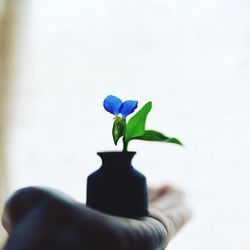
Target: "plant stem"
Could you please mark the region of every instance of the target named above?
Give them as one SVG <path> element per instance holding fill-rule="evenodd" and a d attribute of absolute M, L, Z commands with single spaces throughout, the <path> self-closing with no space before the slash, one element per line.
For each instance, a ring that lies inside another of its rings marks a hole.
<path fill-rule="evenodd" d="M 123 152 L 127 152 L 128 147 L 128 143 L 125 138 L 125 136 L 123 136 Z"/>

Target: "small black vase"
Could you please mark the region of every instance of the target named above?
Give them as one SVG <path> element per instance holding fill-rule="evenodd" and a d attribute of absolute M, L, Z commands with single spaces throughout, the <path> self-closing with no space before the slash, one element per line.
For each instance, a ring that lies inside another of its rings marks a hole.
<path fill-rule="evenodd" d="M 137 217 L 146 216 L 148 213 L 148 197 L 146 180 L 145 176 L 133 168 L 131 161 L 136 152 L 101 152 L 97 154 L 102 158 L 102 166 L 88 177 L 87 182 L 87 206 L 109 214 L 126 217 Z"/>

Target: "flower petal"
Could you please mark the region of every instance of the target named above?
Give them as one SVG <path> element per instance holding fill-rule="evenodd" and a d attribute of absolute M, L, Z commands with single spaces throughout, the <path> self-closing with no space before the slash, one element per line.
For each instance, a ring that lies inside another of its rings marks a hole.
<path fill-rule="evenodd" d="M 110 95 L 106 97 L 103 102 L 103 107 L 104 105 L 105 110 L 115 115 L 115 116 L 119 115 L 119 111 L 121 107 L 122 103 L 122 102 L 118 97 L 111 95 Z"/>
<path fill-rule="evenodd" d="M 119 111 L 120 113 L 124 119 L 130 114 L 134 112 L 134 111 L 137 107 L 138 103 L 138 101 L 129 100 L 124 102 L 123 102 L 121 106 Z"/>

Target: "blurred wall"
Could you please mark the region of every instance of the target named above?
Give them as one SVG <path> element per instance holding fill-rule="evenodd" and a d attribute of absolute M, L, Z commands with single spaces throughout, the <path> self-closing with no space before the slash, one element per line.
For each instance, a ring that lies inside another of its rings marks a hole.
<path fill-rule="evenodd" d="M 15 1 L 10 0 L 6 1 L 2 0 L 0 2 L 0 214 L 2 214 L 3 205 L 7 195 L 7 186 L 8 182 L 7 173 L 8 173 L 6 163 L 6 148 L 7 140 L 6 140 L 8 129 L 8 114 L 9 94 L 11 75 L 11 52 L 14 36 L 15 5 Z M 0 246 L 5 238 L 6 234 L 1 225 L 0 226 Z"/>

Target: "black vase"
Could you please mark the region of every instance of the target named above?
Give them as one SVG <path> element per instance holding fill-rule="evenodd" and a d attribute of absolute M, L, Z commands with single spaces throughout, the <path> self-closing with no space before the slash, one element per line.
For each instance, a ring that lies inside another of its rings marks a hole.
<path fill-rule="evenodd" d="M 102 166 L 88 177 L 87 184 L 87 206 L 109 214 L 125 217 L 137 217 L 146 216 L 148 213 L 148 197 L 146 180 L 145 176 L 133 168 L 131 161 L 136 152 L 101 152 L 97 154 L 102 158 Z"/>

